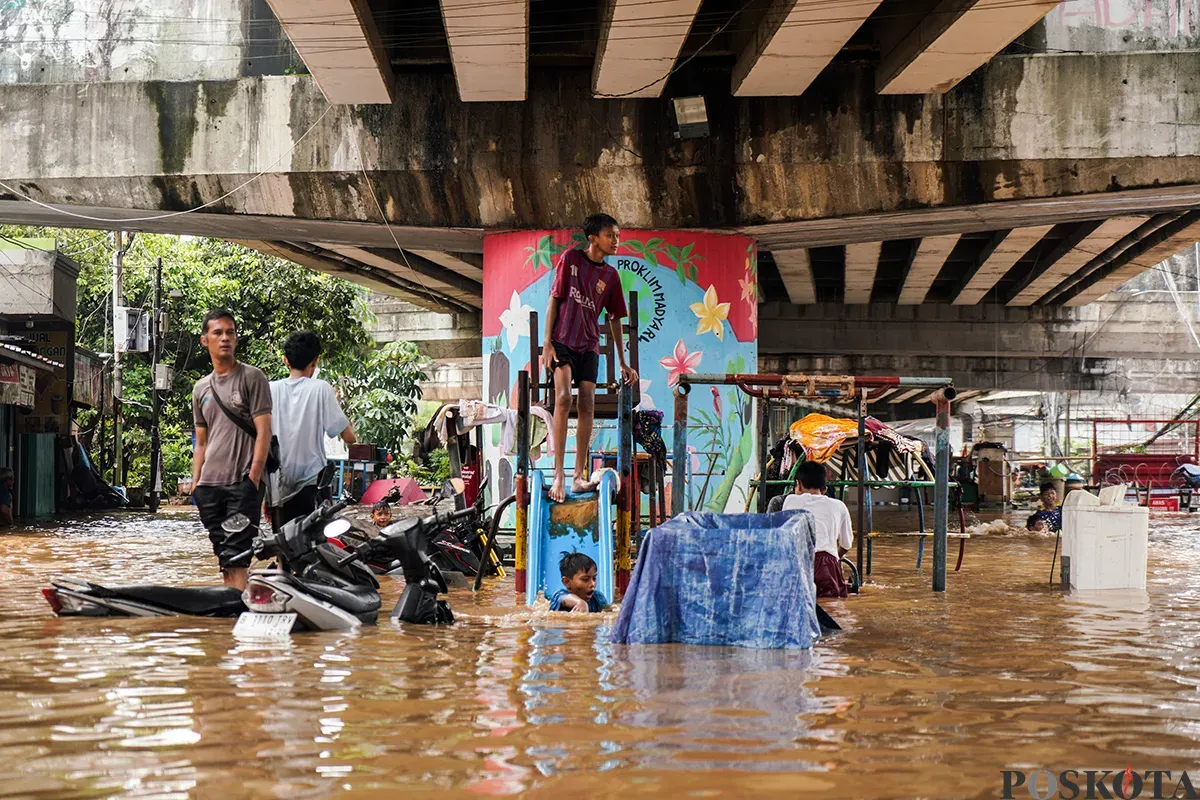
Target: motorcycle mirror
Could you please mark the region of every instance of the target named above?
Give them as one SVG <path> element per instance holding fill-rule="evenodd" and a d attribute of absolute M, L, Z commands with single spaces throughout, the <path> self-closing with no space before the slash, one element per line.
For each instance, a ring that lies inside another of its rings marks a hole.
<path fill-rule="evenodd" d="M 248 516 L 244 514 L 238 513 L 226 519 L 222 524 L 223 530 L 229 533 L 238 533 L 250 527 L 251 522 Z"/>
<path fill-rule="evenodd" d="M 352 527 L 352 523 L 347 519 L 343 518 L 339 518 L 331 521 L 324 527 L 324 535 L 328 538 L 339 537 L 349 531 Z"/>
<path fill-rule="evenodd" d="M 441 488 L 441 494 L 444 499 L 451 499 L 465 492 L 465 482 L 460 478 L 448 478 Z"/>

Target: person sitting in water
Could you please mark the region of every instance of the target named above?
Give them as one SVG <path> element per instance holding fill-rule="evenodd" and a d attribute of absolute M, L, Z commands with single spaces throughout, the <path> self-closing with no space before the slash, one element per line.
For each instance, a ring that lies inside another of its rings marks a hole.
<path fill-rule="evenodd" d="M 1042 508 L 1027 519 L 1027 529 L 1036 532 L 1060 532 L 1062 524 L 1062 511 L 1058 501 L 1057 490 L 1052 482 L 1043 482 L 1040 487 L 1040 497 Z"/>
<path fill-rule="evenodd" d="M 814 560 L 814 576 L 818 598 L 847 597 L 848 591 L 839 562 L 842 555 L 849 550 L 853 542 L 853 537 L 850 514 L 845 504 L 840 500 L 827 496 L 827 475 L 825 465 L 814 462 L 803 462 L 798 468 L 797 493 L 787 497 L 783 504 L 783 510 L 802 509 L 813 515 L 816 538 L 816 550 Z"/>
<path fill-rule="evenodd" d="M 381 500 L 372 505 L 371 518 L 373 523 L 381 529 L 391 524 L 392 520 L 392 515 L 389 503 L 385 500 Z"/>
<path fill-rule="evenodd" d="M 550 599 L 550 611 L 588 612 L 600 612 L 610 604 L 602 593 L 596 590 L 597 574 L 597 566 L 593 559 L 585 554 L 573 552 L 563 554 L 559 564 L 561 578 L 564 588 L 557 591 Z"/>

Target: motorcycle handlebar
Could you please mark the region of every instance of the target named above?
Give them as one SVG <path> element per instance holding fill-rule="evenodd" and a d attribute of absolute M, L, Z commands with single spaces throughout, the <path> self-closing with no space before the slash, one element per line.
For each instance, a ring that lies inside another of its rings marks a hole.
<path fill-rule="evenodd" d="M 322 512 L 321 519 L 324 520 L 328 520 L 346 508 L 350 504 L 346 501 L 342 500 L 329 506 Z"/>

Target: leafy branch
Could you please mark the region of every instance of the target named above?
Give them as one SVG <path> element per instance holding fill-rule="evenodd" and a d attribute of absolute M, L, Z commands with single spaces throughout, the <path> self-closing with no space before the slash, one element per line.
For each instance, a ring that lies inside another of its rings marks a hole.
<path fill-rule="evenodd" d="M 697 260 L 704 260 L 702 256 L 693 253 L 694 241 L 681 248 L 667 243 L 660 237 L 654 237 L 644 242 L 634 239 L 622 241 L 622 245 L 636 254 L 644 261 L 652 267 L 673 265 L 682 285 L 690 280 L 696 283 L 698 275 Z"/>

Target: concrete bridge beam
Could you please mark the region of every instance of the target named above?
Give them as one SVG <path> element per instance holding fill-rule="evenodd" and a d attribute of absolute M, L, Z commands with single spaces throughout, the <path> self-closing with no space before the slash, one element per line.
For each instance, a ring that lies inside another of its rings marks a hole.
<path fill-rule="evenodd" d="M 919 356 L 785 356 L 760 354 L 759 371 L 798 374 L 864 375 L 896 375 L 918 377 L 948 377 L 959 387 L 973 387 L 985 391 L 1098 391 L 1145 394 L 1190 392 L 1200 379 L 1200 361 L 1156 359 L 1097 360 L 1034 358 L 933 355 Z"/>
<path fill-rule="evenodd" d="M 1031 305 L 1117 242 L 1148 221 L 1146 217 L 1116 217 L 1099 223 L 1082 225 L 1079 231 L 1064 242 L 1060 250 L 1049 253 L 1039 258 L 1033 271 L 1014 289 L 1014 293 L 1007 303 L 1016 306 L 1026 306 Z"/>
<path fill-rule="evenodd" d="M 393 75 L 383 44 L 366 0 L 268 0 L 280 24 L 329 102 L 339 104 L 390 104 L 393 99 Z"/>
<path fill-rule="evenodd" d="M 894 41 L 886 50 L 877 73 L 878 90 L 884 94 L 944 94 L 993 57 L 1058 5 L 1059 0 L 946 0 L 930 4 L 929 12 L 921 16 L 914 7 L 922 4 L 909 1 L 901 6 L 907 13 L 897 14 L 882 38 Z M 896 33 L 905 27 L 909 28 L 907 33 L 897 38 Z"/>
<path fill-rule="evenodd" d="M 1013 266 L 1046 236 L 1053 226 L 1049 224 L 998 232 L 993 241 L 985 250 L 986 254 L 973 270 L 964 275 L 959 289 L 953 301 L 955 305 L 977 304 Z"/>
<path fill-rule="evenodd" d="M 529 0 L 494 0 L 482 5 L 476 0 L 439 0 L 460 100 L 467 102 L 524 101 L 527 95 Z"/>
<path fill-rule="evenodd" d="M 813 82 L 880 4 L 881 0 L 849 0 L 835 4 L 813 3 L 808 0 L 773 0 L 751 37 L 740 53 L 732 74 L 732 93 L 736 96 L 785 96 L 802 94 Z"/>
<path fill-rule="evenodd" d="M 900 295 L 897 302 L 901 305 L 919 305 L 924 302 L 930 288 L 961 238 L 958 233 L 945 236 L 933 236 L 922 239 L 906 274 Z"/>
<path fill-rule="evenodd" d="M 667 0 L 649 4 L 642 0 L 602 0 L 600 32 L 593 75 L 593 94 L 599 98 L 656 97 L 661 95 L 703 0 Z M 647 28 L 655 32 L 652 47 L 645 40 Z"/>
<path fill-rule="evenodd" d="M 921 356 L 945 353 L 965 357 L 1147 359 L 1196 360 L 1197 347 L 1175 304 L 1142 298 L 1137 303 L 1114 299 L 1079 308 L 1047 307 L 1018 308 L 986 304 L 968 307 L 940 305 L 910 306 L 846 306 L 828 303 L 802 306 L 779 302 L 762 303 L 759 312 L 759 353 L 766 356 Z"/>

